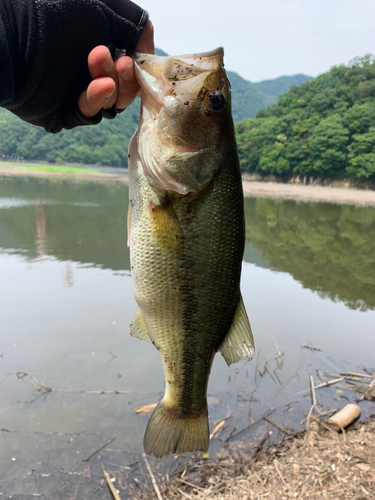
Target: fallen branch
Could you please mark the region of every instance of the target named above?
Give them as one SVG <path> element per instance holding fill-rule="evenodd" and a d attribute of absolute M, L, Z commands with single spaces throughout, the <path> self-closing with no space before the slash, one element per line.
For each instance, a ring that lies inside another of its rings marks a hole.
<path fill-rule="evenodd" d="M 361 396 L 360 401 L 364 399 L 367 395 L 367 394 L 371 392 L 371 390 L 375 385 L 375 378 L 370 384 L 368 387 L 367 391 Z"/>
<path fill-rule="evenodd" d="M 151 404 L 138 407 L 134 409 L 134 412 L 137 414 L 150 413 L 156 408 L 157 404 L 156 402 L 155 404 Z"/>
<path fill-rule="evenodd" d="M 157 484 L 154 476 L 151 469 L 147 459 L 144 459 L 146 466 L 150 475 L 154 490 L 158 498 L 158 500 L 163 500 L 163 498 Z"/>
<path fill-rule="evenodd" d="M 254 460 L 256 455 L 258 454 L 266 440 L 269 438 L 269 433 L 268 428 L 261 437 L 258 442 L 253 451 L 250 458 Z"/>
<path fill-rule="evenodd" d="M 230 410 L 229 408 L 226 417 L 219 421 L 210 435 L 209 439 L 212 440 L 219 432 L 224 426 L 226 422 L 229 418 L 231 418 L 230 414 Z"/>
<path fill-rule="evenodd" d="M 344 378 L 346 377 L 341 377 L 336 379 L 335 379 L 318 385 L 314 387 L 314 391 L 315 390 L 332 385 L 336 384 L 346 379 Z M 310 389 L 308 390 L 306 390 L 295 393 L 294 396 L 305 395 L 306 395 L 312 390 Z"/>
<path fill-rule="evenodd" d="M 365 378 L 370 379 L 375 379 L 375 376 L 373 376 L 365 374 L 360 374 L 353 372 L 348 372 L 345 374 L 339 374 L 344 376 L 347 375 L 355 377 Z"/>
<path fill-rule="evenodd" d="M 108 486 L 113 496 L 114 500 L 121 500 L 121 499 L 110 478 L 109 474 L 103 469 L 104 476 Z"/>
<path fill-rule="evenodd" d="M 81 462 L 88 462 L 92 457 L 98 453 L 108 445 L 112 443 L 116 438 L 115 436 L 114 438 L 113 438 L 107 442 L 97 450 L 88 457 L 88 458 L 81 460 Z"/>
<path fill-rule="evenodd" d="M 293 434 L 289 431 L 281 427 L 277 424 L 275 423 L 267 417 L 265 416 L 263 416 L 263 419 L 275 427 L 279 430 L 287 435 L 291 435 Z"/>

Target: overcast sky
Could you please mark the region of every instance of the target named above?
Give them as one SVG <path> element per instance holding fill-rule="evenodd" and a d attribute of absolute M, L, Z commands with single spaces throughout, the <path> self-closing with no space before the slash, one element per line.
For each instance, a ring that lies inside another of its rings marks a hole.
<path fill-rule="evenodd" d="M 235 71 L 245 78 L 254 82 L 279 76 L 300 73 L 315 76 L 328 70 L 331 66 L 343 63 L 347 64 L 353 57 L 375 52 L 375 0 L 161 0 L 134 0 L 148 11 L 155 27 L 155 41 L 157 46 L 171 55 L 177 55 L 208 51 L 220 46 L 224 47 L 226 68 Z"/>

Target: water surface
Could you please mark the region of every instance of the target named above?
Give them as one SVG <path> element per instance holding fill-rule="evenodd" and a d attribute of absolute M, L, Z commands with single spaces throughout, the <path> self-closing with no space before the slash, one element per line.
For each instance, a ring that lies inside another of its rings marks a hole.
<path fill-rule="evenodd" d="M 0 380 L 2 441 L 0 460 L 0 494 L 44 494 L 51 498 L 70 498 L 79 490 L 82 498 L 108 498 L 108 492 L 93 479 L 85 486 L 82 464 L 116 471 L 137 461 L 143 452 L 142 439 L 149 415 L 135 415 L 134 408 L 157 402 L 163 393 L 164 381 L 160 357 L 155 347 L 128 336 L 128 326 L 136 309 L 131 287 L 126 233 L 127 187 L 121 184 L 16 177 L 0 179 Z M 209 411 L 211 428 L 230 411 L 231 417 L 219 438 L 211 442 L 210 453 L 214 455 L 223 445 L 230 433 L 235 434 L 273 408 L 273 419 L 292 429 L 301 427 L 311 405 L 309 397 L 309 374 L 313 374 L 316 385 L 324 372 L 357 371 L 374 368 L 375 336 L 375 210 L 370 208 L 256 199 L 245 202 L 247 236 L 242 277 L 242 292 L 255 336 L 256 354 L 253 361 L 239 363 L 228 368 L 221 356 L 216 356 L 209 384 Z M 355 396 L 353 392 L 333 386 L 316 393 L 322 409 L 341 407 Z M 233 439 L 254 440 L 263 421 Z M 79 462 L 115 437 L 116 439 L 86 463 Z M 373 403 L 362 402 L 363 413 L 374 411 Z M 273 437 L 281 435 L 273 428 Z"/>

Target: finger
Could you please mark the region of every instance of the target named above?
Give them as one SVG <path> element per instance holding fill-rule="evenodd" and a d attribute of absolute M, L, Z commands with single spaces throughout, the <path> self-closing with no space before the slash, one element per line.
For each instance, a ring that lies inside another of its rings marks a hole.
<path fill-rule="evenodd" d="M 105 107 L 109 108 L 116 102 L 117 94 L 117 75 L 115 67 L 111 54 L 109 50 L 106 46 L 96 46 L 90 53 L 88 57 L 88 67 L 91 75 L 94 80 L 98 78 L 106 76 L 112 78 L 115 84 L 116 90 L 110 100 L 106 103 Z"/>
<path fill-rule="evenodd" d="M 136 47 L 137 52 L 153 54 L 155 53 L 154 36 L 154 28 L 152 23 L 149 19 L 148 21 L 145 28 L 140 40 L 139 41 Z"/>
<path fill-rule="evenodd" d="M 104 46 L 96 46 L 90 53 L 88 57 L 88 67 L 92 78 L 95 79 L 99 77 L 105 76 L 109 76 L 114 67 L 112 58 L 108 47 Z"/>
<path fill-rule="evenodd" d="M 133 61 L 129 56 L 125 56 L 116 60 L 115 65 L 117 76 L 118 87 L 117 90 L 117 99 L 115 104 L 116 108 L 121 109 L 125 109 L 133 102 L 139 91 L 140 87 L 136 79 L 134 72 L 134 66 Z"/>
<path fill-rule="evenodd" d="M 103 108 L 108 108 L 112 106 L 109 103 L 115 99 L 116 92 L 116 86 L 114 80 L 109 77 L 100 77 L 92 81 L 88 87 L 87 90 L 81 93 L 78 99 L 78 107 L 80 111 L 84 116 L 89 118 L 95 115 Z"/>

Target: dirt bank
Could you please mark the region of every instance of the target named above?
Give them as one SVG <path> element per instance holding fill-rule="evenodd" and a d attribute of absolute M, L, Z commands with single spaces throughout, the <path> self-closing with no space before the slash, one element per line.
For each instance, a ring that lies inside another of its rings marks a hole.
<path fill-rule="evenodd" d="M 289 200 L 294 200 L 304 202 L 326 202 L 336 204 L 348 204 L 360 206 L 368 206 L 375 207 L 375 191 L 371 190 L 363 190 L 351 188 L 345 188 L 322 186 L 299 185 L 291 184 L 286 184 L 270 182 L 257 182 L 244 180 L 243 184 L 244 196 L 251 198 L 269 198 Z"/>
<path fill-rule="evenodd" d="M 222 451 L 220 458 L 213 461 L 193 460 L 178 471 L 178 475 L 171 479 L 164 477 L 159 483 L 159 498 L 171 500 L 183 499 L 208 500 L 286 500 L 298 498 L 305 500 L 360 500 L 375 499 L 375 418 L 368 422 L 354 425 L 350 430 L 340 434 L 329 429 L 316 418 L 310 426 L 310 431 L 291 436 L 276 445 L 266 445 L 267 428 L 258 446 L 251 448 L 244 443 Z M 150 490 L 134 497 L 143 500 L 156 497 L 154 492 Z"/>

